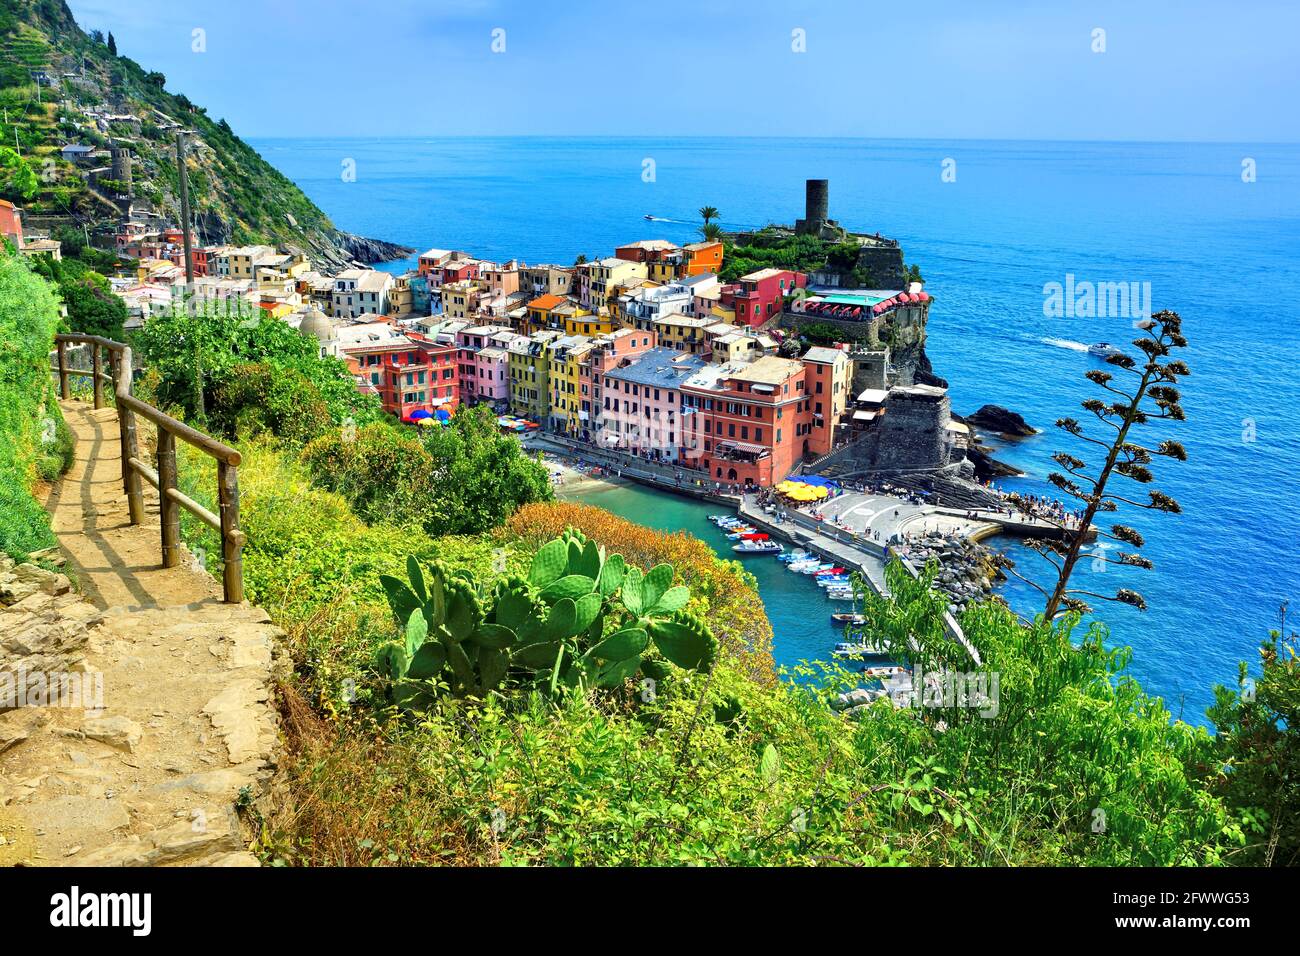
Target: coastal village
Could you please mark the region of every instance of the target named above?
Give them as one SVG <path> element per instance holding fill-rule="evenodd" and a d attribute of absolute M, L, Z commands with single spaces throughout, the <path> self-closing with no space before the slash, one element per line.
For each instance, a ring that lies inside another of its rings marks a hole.
<path fill-rule="evenodd" d="M 987 594 L 1000 573 L 993 555 L 973 540 L 997 532 L 1053 534 L 1058 515 L 1034 515 L 992 487 L 978 436 L 951 412 L 945 384 L 931 373 L 923 348 L 932 296 L 904 267 L 898 243 L 881 236 L 850 233 L 829 216 L 829 182 L 808 179 L 804 215 L 791 226 L 767 227 L 781 236 L 817 238 L 855 248 L 867 274 L 893 280 L 889 288 L 853 288 L 842 269 L 759 268 L 726 282 L 721 276 L 728 246 L 719 232 L 683 246 L 663 239 L 632 240 L 599 259 L 565 264 L 488 260 L 469 250 L 427 248 L 405 273 L 375 269 L 358 262 L 332 270 L 298 250 L 265 245 L 204 244 L 144 205 L 129 204 L 112 243 L 125 272 L 108 280 L 127 308 L 127 332 L 174 308 L 222 307 L 283 322 L 314 341 L 321 355 L 345 362 L 360 392 L 374 396 L 386 412 L 413 428 L 441 427 L 465 407 L 487 405 L 501 426 L 556 462 L 734 506 L 739 514 L 729 529 L 741 553 L 775 553 L 781 537 L 823 573 L 829 596 L 848 599 L 847 569 L 858 570 L 876 593 L 886 593 L 884 562 L 895 554 L 914 575 L 930 556 L 943 565 L 936 586 L 948 596 L 950 616 Z M 57 241 L 24 233 L 21 212 L 9 205 L 0 211 L 4 233 L 21 253 L 60 256 Z M 115 174 L 130 183 L 130 154 L 116 149 L 107 157 Z M 811 323 L 843 340 L 810 345 L 800 331 Z"/>
<path fill-rule="evenodd" d="M 153 216 L 125 217 L 114 242 L 118 256 L 135 262 L 134 274 L 109 280 L 128 308 L 127 331 L 186 301 L 259 311 L 317 339 L 321 354 L 346 361 L 361 391 L 376 395 L 386 412 L 415 425 L 449 420 L 463 405 L 489 405 L 505 428 L 690 471 L 692 478 L 734 491 L 772 488 L 810 464 L 824 464 L 838 449 L 857 449 L 840 471 L 891 474 L 962 469 L 970 429 L 949 415 L 945 389 L 912 381 L 907 369 L 893 368 L 881 329 L 924 329 L 932 299 L 917 280 L 886 289 L 847 289 L 818 282 L 838 278 L 768 267 L 722 282 L 724 242 L 714 239 L 680 245 L 661 239 L 628 242 L 602 258 L 568 265 L 487 260 L 465 250 L 427 249 L 404 275 L 358 265 L 327 273 L 304 255 L 266 245 L 204 245 L 191 233 L 187 276 L 184 231 Z M 53 239 L 24 235 L 18 209 L 0 209 L 4 232 L 23 253 L 60 255 Z M 826 217 L 826 181 L 811 180 L 807 215 L 794 226 L 799 235 L 839 228 Z M 800 349 L 797 323 L 816 318 L 851 330 L 842 343 Z M 113 155 L 122 176 L 129 178 L 129 158 Z"/>

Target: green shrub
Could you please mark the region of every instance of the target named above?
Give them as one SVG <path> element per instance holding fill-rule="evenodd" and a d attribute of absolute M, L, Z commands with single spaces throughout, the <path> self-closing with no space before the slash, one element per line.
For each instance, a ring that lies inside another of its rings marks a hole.
<path fill-rule="evenodd" d="M 277 369 L 267 362 L 237 364 L 227 370 L 214 388 L 212 406 L 207 409 L 209 424 L 222 433 L 233 436 L 249 436 L 269 432 L 295 444 L 306 443 L 322 434 L 334 424 L 330 408 L 319 389 L 303 374 L 294 368 Z"/>
<path fill-rule="evenodd" d="M 385 424 L 325 435 L 304 449 L 304 459 L 316 484 L 345 495 L 363 520 L 411 520 L 433 535 L 479 533 L 500 525 L 521 506 L 554 497 L 545 467 L 524 453 L 516 437 L 502 433 L 489 409 L 481 406 L 461 409 L 447 426 L 426 429 L 422 432 Z"/>
<path fill-rule="evenodd" d="M 52 386 L 49 357 L 58 323 L 58 304 L 51 288 L 18 257 L 0 250 L 0 550 L 19 559 L 55 544 L 46 514 L 31 494 L 36 478 L 53 479 L 71 463 L 72 441 L 57 404 Z"/>

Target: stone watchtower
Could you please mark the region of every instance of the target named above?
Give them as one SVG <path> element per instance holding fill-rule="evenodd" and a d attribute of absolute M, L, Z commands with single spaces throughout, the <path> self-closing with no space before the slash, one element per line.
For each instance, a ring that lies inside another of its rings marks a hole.
<path fill-rule="evenodd" d="M 121 146 L 112 146 L 110 150 L 111 160 L 111 178 L 124 184 L 124 192 L 128 195 L 132 195 L 132 165 L 130 152 L 128 148 Z"/>
<path fill-rule="evenodd" d="M 835 220 L 829 218 L 829 181 L 825 179 L 807 179 L 806 183 L 805 202 L 805 217 L 797 220 L 795 226 L 796 233 L 800 235 L 809 235 L 839 241 L 847 235 Z"/>

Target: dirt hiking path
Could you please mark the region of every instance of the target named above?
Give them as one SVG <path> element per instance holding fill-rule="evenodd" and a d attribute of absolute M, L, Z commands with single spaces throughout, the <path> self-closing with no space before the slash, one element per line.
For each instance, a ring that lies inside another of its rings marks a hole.
<path fill-rule="evenodd" d="M 146 484 L 146 516 L 141 526 L 130 526 L 122 481 L 116 412 L 73 401 L 61 403 L 77 442 L 75 463 L 63 480 L 51 488 L 46 504 L 61 553 L 42 555 L 57 565 L 65 556 L 67 575 L 0 557 L 0 865 L 258 865 L 247 847 L 239 810 L 265 796 L 274 767 L 279 729 L 271 697 L 273 661 L 280 632 L 256 606 L 222 604 L 220 584 L 186 554 L 178 568 L 162 569 L 157 494 Z M 39 678 L 65 692 L 56 706 L 29 706 Z M 14 687 L 27 690 L 26 703 L 12 700 Z"/>

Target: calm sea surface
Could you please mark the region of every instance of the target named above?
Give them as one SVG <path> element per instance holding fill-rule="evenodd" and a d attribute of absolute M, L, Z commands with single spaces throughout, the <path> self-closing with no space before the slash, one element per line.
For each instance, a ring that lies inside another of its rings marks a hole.
<path fill-rule="evenodd" d="M 1095 571 L 1084 561 L 1075 583 L 1101 592 L 1132 586 L 1147 595 L 1150 611 L 1107 605 L 1100 612 L 1116 641 L 1133 645 L 1135 676 L 1185 718 L 1200 722 L 1214 682 L 1234 680 L 1237 660 L 1252 660 L 1282 601 L 1300 596 L 1300 393 L 1296 369 L 1300 354 L 1300 150 L 1296 146 L 753 139 L 466 139 L 439 140 L 263 140 L 253 144 L 347 230 L 414 246 L 465 249 L 488 258 L 571 263 L 580 252 L 592 258 L 633 239 L 693 240 L 699 206 L 718 206 L 725 228 L 793 221 L 802 212 L 804 178 L 831 179 L 831 215 L 850 228 L 898 237 L 937 301 L 931 312 L 928 350 L 939 374 L 949 379 L 954 410 L 967 413 L 987 401 L 1016 409 L 1044 434 L 1001 449 L 1001 456 L 1029 475 L 1005 486 L 1045 492 L 1052 451 L 1081 447 L 1051 426 L 1094 390 L 1081 374 L 1096 363 L 1081 350 L 1090 342 L 1130 342 L 1130 318 L 1047 318 L 1043 285 L 1067 279 L 1150 283 L 1152 308 L 1179 310 L 1191 345 L 1184 355 L 1194 374 L 1183 383 L 1188 422 L 1147 434 L 1184 441 L 1188 463 L 1158 461 L 1156 486 L 1180 500 L 1185 513 L 1177 517 L 1135 512 L 1123 518 L 1143 531 L 1156 571 Z M 750 559 L 775 628 L 780 662 L 823 656 L 833 638 L 818 588 L 761 559 Z M 674 498 L 648 509 L 644 489 L 620 488 L 593 496 L 592 502 L 659 528 L 683 527 L 721 548 L 722 538 L 702 519 L 709 509 Z M 1042 601 L 1024 585 L 1005 591 L 1013 606 L 1029 612 Z M 1024 554 L 1020 567 L 1042 577 L 1038 558 Z M 1243 182 L 1243 160 L 1254 160 L 1256 182 Z M 945 160 L 954 160 L 955 182 L 941 181 Z M 356 181 L 341 178 L 348 160 L 355 164 Z M 647 222 L 646 214 L 678 221 Z"/>

